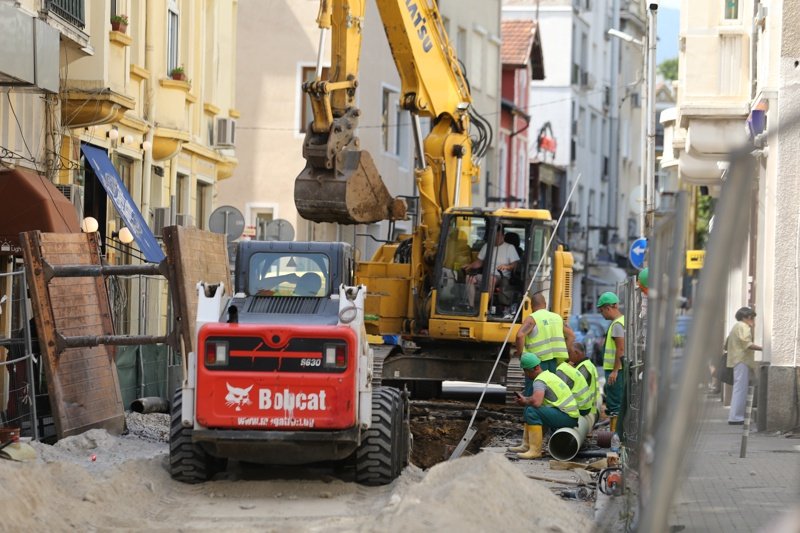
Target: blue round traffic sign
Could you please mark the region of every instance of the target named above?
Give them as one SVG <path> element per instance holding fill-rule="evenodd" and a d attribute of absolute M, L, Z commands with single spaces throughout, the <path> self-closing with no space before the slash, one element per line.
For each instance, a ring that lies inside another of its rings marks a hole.
<path fill-rule="evenodd" d="M 647 238 L 641 237 L 632 242 L 629 252 L 629 259 L 632 266 L 640 271 L 643 267 L 647 249 Z"/>

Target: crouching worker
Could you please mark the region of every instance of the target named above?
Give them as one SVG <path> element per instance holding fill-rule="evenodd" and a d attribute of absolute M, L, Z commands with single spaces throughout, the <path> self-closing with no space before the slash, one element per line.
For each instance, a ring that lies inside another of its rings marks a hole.
<path fill-rule="evenodd" d="M 520 459 L 534 459 L 542 456 L 543 426 L 553 430 L 568 427 L 577 427 L 579 415 L 578 405 L 569 388 L 556 374 L 541 369 L 541 360 L 534 354 L 527 351 L 521 355 L 520 364 L 525 376 L 533 381 L 531 397 L 527 397 L 517 393 L 516 403 L 524 407 L 523 416 L 525 423 L 524 440 L 523 445 L 526 449 L 517 454 Z"/>

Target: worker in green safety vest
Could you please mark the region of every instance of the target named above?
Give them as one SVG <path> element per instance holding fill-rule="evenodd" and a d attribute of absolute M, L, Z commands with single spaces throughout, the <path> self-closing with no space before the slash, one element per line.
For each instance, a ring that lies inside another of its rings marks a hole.
<path fill-rule="evenodd" d="M 589 394 L 591 403 L 590 413 L 597 413 L 599 403 L 600 393 L 598 382 L 598 378 L 597 369 L 593 361 L 586 356 L 585 351 L 585 345 L 580 342 L 573 342 L 570 348 L 569 355 L 569 362 L 585 379 L 590 390 Z"/>
<path fill-rule="evenodd" d="M 526 377 L 532 380 L 532 396 L 527 396 L 517 393 L 516 404 L 524 407 L 523 415 L 525 423 L 523 442 L 521 446 L 511 450 L 521 452 L 516 455 L 523 459 L 534 459 L 542 456 L 543 425 L 552 430 L 568 427 L 576 427 L 580 416 L 577 403 L 570 389 L 556 374 L 542 369 L 540 360 L 534 353 L 524 352 L 520 359 L 520 365 Z"/>
<path fill-rule="evenodd" d="M 556 370 L 556 374 L 570 389 L 577 403 L 580 415 L 585 416 L 591 412 L 593 399 L 592 392 L 584 376 L 574 367 L 568 362 L 564 362 L 559 364 Z"/>
<path fill-rule="evenodd" d="M 624 316 L 619 309 L 618 305 L 620 301 L 617 295 L 612 292 L 605 292 L 598 298 L 597 307 L 604 318 L 612 321 L 606 334 L 604 347 L 603 366 L 606 378 L 604 390 L 606 407 L 606 413 L 610 419 L 610 428 L 612 432 L 616 431 L 618 417 L 622 416 L 624 407 L 622 403 L 623 398 L 625 369 L 623 365 L 624 343 Z"/>
<path fill-rule="evenodd" d="M 547 303 L 542 293 L 536 293 L 531 300 L 533 312 L 525 318 L 517 333 L 515 345 L 518 353 L 528 352 L 536 354 L 540 361 L 543 369 L 555 373 L 557 365 L 568 359 L 567 342 L 571 343 L 574 339 L 574 333 L 570 327 L 565 325 L 562 316 L 547 310 Z"/>

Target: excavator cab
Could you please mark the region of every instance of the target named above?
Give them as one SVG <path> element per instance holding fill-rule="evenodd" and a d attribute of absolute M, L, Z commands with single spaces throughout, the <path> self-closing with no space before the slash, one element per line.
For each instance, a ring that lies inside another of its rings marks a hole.
<path fill-rule="evenodd" d="M 512 321 L 541 260 L 541 264 L 530 294 L 549 288 L 551 273 L 551 256 L 546 248 L 552 229 L 551 221 L 526 218 L 498 217 L 487 211 L 473 210 L 469 214 L 457 212 L 445 215 L 437 259 L 435 284 L 436 294 L 434 308 L 436 316 L 472 317 L 492 321 Z"/>

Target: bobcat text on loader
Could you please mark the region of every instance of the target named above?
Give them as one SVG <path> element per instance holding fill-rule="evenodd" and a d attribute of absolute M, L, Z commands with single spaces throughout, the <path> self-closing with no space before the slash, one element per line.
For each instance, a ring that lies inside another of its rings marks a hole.
<path fill-rule="evenodd" d="M 368 346 L 364 324 L 365 286 L 353 286 L 355 263 L 349 243 L 240 242 L 236 258 L 235 293 L 225 300 L 223 286 L 198 284 L 197 352 L 188 354 L 184 384 L 174 395 L 170 436 L 170 473 L 174 479 L 190 483 L 204 482 L 231 459 L 266 464 L 305 464 L 323 461 L 352 460 L 357 482 L 375 485 L 390 483 L 408 463 L 410 449 L 408 396 L 391 387 L 372 387 L 373 352 Z"/>

